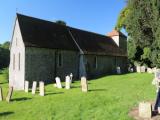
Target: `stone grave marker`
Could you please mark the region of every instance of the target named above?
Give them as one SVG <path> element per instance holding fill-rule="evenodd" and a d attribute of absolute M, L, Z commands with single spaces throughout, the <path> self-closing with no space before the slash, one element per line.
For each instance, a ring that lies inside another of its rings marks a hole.
<path fill-rule="evenodd" d="M 59 77 L 57 77 L 55 78 L 56 82 L 57 88 L 62 88 L 61 81 Z"/>
<path fill-rule="evenodd" d="M 144 73 L 146 68 L 145 66 L 141 66 L 141 68 L 140 68 L 142 73 Z"/>
<path fill-rule="evenodd" d="M 45 92 L 44 86 L 44 82 L 42 80 L 41 82 L 40 80 L 39 85 L 40 96 L 44 96 Z"/>
<path fill-rule="evenodd" d="M 13 91 L 13 87 L 11 86 L 10 85 L 8 92 L 6 99 L 7 102 L 10 102 L 12 95 Z"/>
<path fill-rule="evenodd" d="M 152 108 L 151 103 L 145 102 L 141 102 L 139 105 L 139 117 L 144 118 L 144 119 L 147 118 L 148 118 L 148 119 L 152 117 Z"/>
<path fill-rule="evenodd" d="M 136 71 L 139 73 L 141 73 L 141 67 L 140 66 L 136 66 Z"/>
<path fill-rule="evenodd" d="M 115 69 L 117 70 L 117 74 L 121 74 L 121 70 L 119 66 Z"/>
<path fill-rule="evenodd" d="M 148 73 L 152 74 L 153 72 L 151 68 L 147 68 L 147 73 Z"/>
<path fill-rule="evenodd" d="M 88 86 L 86 77 L 81 77 L 81 84 L 82 92 L 87 92 L 88 90 Z"/>
<path fill-rule="evenodd" d="M 37 81 L 33 81 L 32 90 L 32 94 L 35 94 L 37 86 Z"/>
<path fill-rule="evenodd" d="M 27 92 L 28 94 L 29 90 L 29 81 L 25 81 L 25 92 Z"/>
<path fill-rule="evenodd" d="M 73 74 L 71 72 L 70 77 L 70 82 L 72 83 L 73 78 Z"/>
<path fill-rule="evenodd" d="M 65 81 L 65 87 L 66 89 L 70 89 L 71 81 L 70 76 L 66 76 Z"/>
<path fill-rule="evenodd" d="M 3 101 L 3 96 L 2 87 L 0 87 L 0 101 Z"/>

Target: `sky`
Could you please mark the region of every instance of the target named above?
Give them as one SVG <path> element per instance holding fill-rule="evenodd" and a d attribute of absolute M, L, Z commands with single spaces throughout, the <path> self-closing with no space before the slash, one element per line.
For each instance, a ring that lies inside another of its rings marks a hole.
<path fill-rule="evenodd" d="M 125 6 L 126 4 L 125 0 L 0 0 L 0 43 L 4 43 L 6 41 L 10 41 L 11 39 L 12 34 L 15 20 L 16 16 L 16 13 L 18 13 L 43 19 L 51 21 L 62 20 L 66 22 L 68 26 L 70 26 L 81 29 L 98 33 L 105 35 L 109 32 L 113 30 L 120 12 Z"/>

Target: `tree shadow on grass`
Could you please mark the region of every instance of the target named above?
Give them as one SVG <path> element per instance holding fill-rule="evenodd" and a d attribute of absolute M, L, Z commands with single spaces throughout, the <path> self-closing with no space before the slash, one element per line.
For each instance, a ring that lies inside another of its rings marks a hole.
<path fill-rule="evenodd" d="M 30 100 L 32 98 L 23 97 L 21 98 L 17 98 L 10 100 L 13 101 L 23 101 Z"/>
<path fill-rule="evenodd" d="M 1 116 L 5 116 L 15 113 L 13 112 L 9 112 L 11 111 L 7 112 L 0 112 L 0 118 Z"/>
<path fill-rule="evenodd" d="M 46 93 L 45 96 L 58 94 L 63 94 L 65 92 L 56 92 L 58 93 L 54 92 L 55 93 L 51 92 L 53 93 Z"/>
<path fill-rule="evenodd" d="M 92 89 L 87 91 L 91 92 L 95 92 L 106 91 L 108 89 Z"/>

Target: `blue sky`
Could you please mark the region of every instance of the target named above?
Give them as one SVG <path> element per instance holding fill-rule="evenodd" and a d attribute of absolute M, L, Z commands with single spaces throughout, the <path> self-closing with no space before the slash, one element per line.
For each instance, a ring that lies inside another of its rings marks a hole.
<path fill-rule="evenodd" d="M 6 41 L 10 41 L 13 29 L 15 17 L 16 17 L 16 12 L 31 16 L 48 20 L 53 21 L 58 20 L 62 20 L 66 21 L 67 25 L 78 28 L 102 34 L 106 34 L 108 32 L 112 31 L 116 23 L 117 19 L 118 16 L 122 8 L 126 5 L 125 0 L 0 0 L 0 43 L 2 43 Z"/>

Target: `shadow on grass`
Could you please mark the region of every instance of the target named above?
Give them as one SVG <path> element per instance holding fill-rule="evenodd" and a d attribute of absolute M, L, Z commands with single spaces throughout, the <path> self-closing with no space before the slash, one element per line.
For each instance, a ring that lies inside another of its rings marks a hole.
<path fill-rule="evenodd" d="M 13 101 L 22 101 L 31 100 L 31 98 L 23 97 L 21 98 L 17 98 L 10 100 Z"/>
<path fill-rule="evenodd" d="M 1 113 L 0 114 L 0 118 L 1 116 L 5 116 L 15 113 L 13 112 L 3 112 Z"/>
<path fill-rule="evenodd" d="M 52 93 L 54 92 L 50 93 L 46 93 L 45 96 L 56 94 L 63 94 L 65 92 L 60 92 L 54 93 L 56 92 Z"/>
<path fill-rule="evenodd" d="M 92 89 L 87 91 L 89 91 L 89 92 L 102 91 L 106 91 L 108 89 Z"/>

